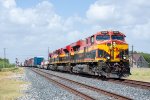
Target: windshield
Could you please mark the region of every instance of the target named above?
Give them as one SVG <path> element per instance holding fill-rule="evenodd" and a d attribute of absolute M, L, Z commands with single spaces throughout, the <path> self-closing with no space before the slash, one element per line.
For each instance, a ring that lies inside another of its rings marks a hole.
<path fill-rule="evenodd" d="M 109 40 L 110 38 L 110 36 L 108 35 L 97 35 L 96 38 L 96 40 Z"/>
<path fill-rule="evenodd" d="M 112 35 L 112 40 L 124 40 L 124 37 L 122 36 Z"/>

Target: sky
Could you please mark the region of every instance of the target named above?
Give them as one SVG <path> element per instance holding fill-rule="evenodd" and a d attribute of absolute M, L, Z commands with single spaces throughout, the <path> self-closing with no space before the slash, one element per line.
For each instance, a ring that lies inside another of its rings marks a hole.
<path fill-rule="evenodd" d="M 99 31 L 108 30 L 118 30 L 122 32 L 126 35 L 126 41 L 128 42 L 130 50 L 132 45 L 134 46 L 134 50 L 142 52 L 150 53 L 150 34 L 149 30 L 150 26 L 150 2 L 147 0 L 0 0 L 0 46 L 0 58 L 4 58 L 4 48 L 6 48 L 6 58 L 10 59 L 11 64 L 15 62 L 15 58 L 18 58 L 21 63 L 26 59 L 36 56 L 41 56 L 47 58 L 48 50 L 48 46 L 51 52 L 56 49 L 61 48 L 80 39 L 84 39 L 89 36 Z"/>

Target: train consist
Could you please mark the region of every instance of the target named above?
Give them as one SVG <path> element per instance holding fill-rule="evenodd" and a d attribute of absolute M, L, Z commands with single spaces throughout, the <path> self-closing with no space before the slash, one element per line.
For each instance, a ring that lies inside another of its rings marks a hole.
<path fill-rule="evenodd" d="M 126 77 L 130 75 L 130 71 L 128 55 L 128 45 L 125 40 L 125 38 L 126 36 L 122 33 L 118 31 L 100 31 L 102 32 L 97 32 L 97 33 L 83 40 L 80 40 L 71 44 L 66 46 L 66 47 L 56 50 L 49 54 L 49 58 L 50 58 L 49 62 L 47 65 L 47 69 L 56 70 L 67 71 L 73 73 L 83 73 L 93 75 L 97 75 L 109 78 L 117 78 Z"/>
<path fill-rule="evenodd" d="M 24 65 L 26 67 L 41 67 L 41 63 L 45 60 L 44 59 L 43 57 L 36 57 L 32 58 L 25 60 Z"/>

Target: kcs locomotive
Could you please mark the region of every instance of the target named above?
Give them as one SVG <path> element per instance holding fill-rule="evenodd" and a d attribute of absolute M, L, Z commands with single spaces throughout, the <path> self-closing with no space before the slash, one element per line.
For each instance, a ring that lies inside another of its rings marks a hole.
<path fill-rule="evenodd" d="M 118 31 L 100 31 L 102 32 L 97 32 L 97 33 L 83 40 L 80 40 L 71 44 L 66 46 L 66 47 L 56 50 L 49 54 L 50 60 L 49 59 L 48 69 L 55 70 L 68 71 L 72 73 L 83 73 L 93 75 L 97 75 L 109 78 L 119 78 L 126 77 L 130 75 L 130 71 L 128 55 L 128 45 L 125 39 L 126 36 L 122 33 Z"/>

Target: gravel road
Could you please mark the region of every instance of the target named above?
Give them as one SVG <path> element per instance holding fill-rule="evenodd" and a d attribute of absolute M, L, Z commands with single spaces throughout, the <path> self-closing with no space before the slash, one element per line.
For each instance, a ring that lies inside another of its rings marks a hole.
<path fill-rule="evenodd" d="M 18 98 L 17 100 L 83 100 L 83 99 L 71 93 L 70 93 L 67 91 L 52 83 L 39 75 L 32 71 L 26 68 L 25 69 L 25 74 L 23 76 L 22 80 L 26 81 L 30 84 L 26 87 L 26 90 L 22 91 L 26 94 L 23 96 Z"/>

